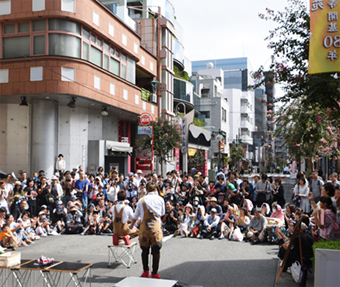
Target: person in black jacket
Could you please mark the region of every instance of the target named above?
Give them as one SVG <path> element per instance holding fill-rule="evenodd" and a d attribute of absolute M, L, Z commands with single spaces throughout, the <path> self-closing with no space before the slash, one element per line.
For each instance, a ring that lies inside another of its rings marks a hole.
<path fill-rule="evenodd" d="M 63 233 L 63 230 L 65 226 L 65 215 L 63 211 L 63 207 L 58 205 L 51 217 L 52 225 L 56 227 L 57 227 L 57 232 L 59 233 Z"/>
<path fill-rule="evenodd" d="M 273 201 L 280 205 L 283 208 L 285 204 L 284 191 L 284 189 L 281 183 L 281 180 L 276 178 L 274 183 L 276 188 L 273 191 L 273 197 L 274 195 Z"/>

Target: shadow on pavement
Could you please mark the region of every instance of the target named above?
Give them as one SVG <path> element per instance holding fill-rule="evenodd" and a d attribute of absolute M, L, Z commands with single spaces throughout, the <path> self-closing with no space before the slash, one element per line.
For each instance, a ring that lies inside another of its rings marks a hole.
<path fill-rule="evenodd" d="M 162 279 L 167 279 L 176 280 L 184 284 L 197 285 L 206 287 L 237 286 L 263 286 L 274 286 L 275 282 L 275 278 L 278 261 L 277 259 L 270 259 L 268 260 L 236 260 L 214 261 L 199 261 L 195 262 L 191 261 L 163 270 L 159 273 Z"/>

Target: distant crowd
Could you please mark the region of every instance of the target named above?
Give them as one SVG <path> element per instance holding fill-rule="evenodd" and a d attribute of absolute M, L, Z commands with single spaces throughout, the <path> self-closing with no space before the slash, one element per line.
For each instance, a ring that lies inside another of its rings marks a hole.
<path fill-rule="evenodd" d="M 266 241 L 280 245 L 279 256 L 282 260 L 288 246 L 291 235 L 298 221 L 305 235 L 303 252 L 307 262 L 313 256 L 312 245 L 315 240 L 330 240 L 339 239 L 340 183 L 336 173 L 330 175 L 329 180 L 325 183 L 315 170 L 308 181 L 303 173 L 298 173 L 297 180 L 290 203 L 286 204 L 284 188 L 280 179 L 274 179 L 264 174 L 253 177 L 254 184 L 247 179 L 241 179 L 239 172 L 217 173 L 216 178 L 209 181 L 206 175 L 196 172 L 192 174 L 181 174 L 175 170 L 167 173 L 164 179 L 161 175 L 151 174 L 144 175 L 141 170 L 125 175 L 119 174 L 114 167 L 106 174 L 101 166 L 95 174 L 85 173 L 81 166 L 70 171 L 59 170 L 48 180 L 43 169 L 29 178 L 24 170 L 17 175 L 8 173 L 4 180 L 0 180 L 0 252 L 6 248 L 13 249 L 19 246 L 26 246 L 43 237 L 50 235 L 71 234 L 94 235 L 114 233 L 113 227 L 114 207 L 117 203 L 123 203 L 131 207 L 132 212 L 126 220 L 131 220 L 139 200 L 147 194 L 146 187 L 147 182 L 153 181 L 160 196 L 164 198 L 165 206 L 165 215 L 161 218 L 164 236 L 170 235 L 196 238 L 223 239 L 239 241 L 249 241 L 253 244 L 259 244 Z M 294 243 L 295 250 L 291 251 L 290 265 L 299 255 L 299 245 Z M 139 220 L 134 225 L 138 229 Z"/>

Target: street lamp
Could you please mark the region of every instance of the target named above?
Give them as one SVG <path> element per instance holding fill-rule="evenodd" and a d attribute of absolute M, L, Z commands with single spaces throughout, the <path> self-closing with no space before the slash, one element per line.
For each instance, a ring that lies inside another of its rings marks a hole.
<path fill-rule="evenodd" d="M 184 114 L 185 116 L 186 112 L 186 107 L 184 103 L 180 102 L 176 105 L 175 110 L 176 111 L 180 112 L 179 111 L 179 107 L 177 106 L 182 105 L 183 106 Z"/>

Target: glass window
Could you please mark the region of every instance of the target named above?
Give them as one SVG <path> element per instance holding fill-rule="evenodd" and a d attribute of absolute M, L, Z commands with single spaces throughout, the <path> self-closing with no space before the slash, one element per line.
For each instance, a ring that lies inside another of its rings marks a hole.
<path fill-rule="evenodd" d="M 111 57 L 110 60 L 110 72 L 118 76 L 119 76 L 119 70 L 120 72 L 119 66 L 119 62 Z"/>
<path fill-rule="evenodd" d="M 83 42 L 82 58 L 86 60 L 89 60 L 89 45 L 85 42 Z"/>
<path fill-rule="evenodd" d="M 104 45 L 103 46 L 105 51 L 109 52 L 110 50 L 110 46 L 106 43 L 104 41 Z"/>
<path fill-rule="evenodd" d="M 98 37 L 97 39 L 97 45 L 101 47 L 102 46 L 102 42 Z"/>
<path fill-rule="evenodd" d="M 114 48 L 112 47 L 110 48 L 110 52 L 113 56 L 115 52 L 114 53 Z"/>
<path fill-rule="evenodd" d="M 45 54 L 45 35 L 40 35 L 42 36 L 34 36 L 33 39 L 33 53 L 34 55 Z"/>
<path fill-rule="evenodd" d="M 8 24 L 10 25 L 5 25 L 4 28 L 4 33 L 6 34 L 15 33 L 15 24 Z"/>
<path fill-rule="evenodd" d="M 90 61 L 96 65 L 101 67 L 102 65 L 102 52 L 96 48 L 92 46 L 91 47 L 91 59 Z"/>
<path fill-rule="evenodd" d="M 80 24 L 71 21 L 59 19 L 50 19 L 49 22 L 49 30 L 57 30 L 69 32 L 78 34 L 79 36 L 80 34 Z"/>
<path fill-rule="evenodd" d="M 119 51 L 116 50 L 116 57 L 119 58 Z"/>
<path fill-rule="evenodd" d="M 36 20 L 38 21 L 33 21 L 33 31 L 45 31 L 46 29 L 46 20 Z"/>
<path fill-rule="evenodd" d="M 126 79 L 126 66 L 125 65 L 121 65 L 121 77 L 124 79 Z"/>
<path fill-rule="evenodd" d="M 92 33 L 91 35 L 91 42 L 96 43 L 96 39 L 94 35 Z"/>
<path fill-rule="evenodd" d="M 126 62 L 126 56 L 123 54 L 121 54 L 121 60 L 124 62 Z"/>
<path fill-rule="evenodd" d="M 5 59 L 12 58 L 20 58 L 24 56 L 30 56 L 30 36 L 24 36 L 22 37 L 8 38 L 4 38 L 3 41 L 4 46 L 3 49 L 3 56 Z"/>
<path fill-rule="evenodd" d="M 104 54 L 104 59 L 103 68 L 107 70 L 109 70 L 109 56 L 108 56 Z"/>
<path fill-rule="evenodd" d="M 82 31 L 83 38 L 84 37 L 87 39 L 89 39 L 89 35 L 90 35 L 89 31 L 87 29 L 83 28 Z"/>
<path fill-rule="evenodd" d="M 80 39 L 74 36 L 62 34 L 49 34 L 49 54 L 52 55 L 68 56 L 71 57 L 80 58 L 80 46 L 81 42 Z"/>
<path fill-rule="evenodd" d="M 18 32 L 29 32 L 29 23 L 19 23 L 18 26 Z"/>

